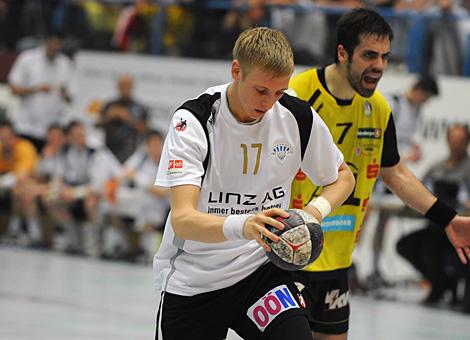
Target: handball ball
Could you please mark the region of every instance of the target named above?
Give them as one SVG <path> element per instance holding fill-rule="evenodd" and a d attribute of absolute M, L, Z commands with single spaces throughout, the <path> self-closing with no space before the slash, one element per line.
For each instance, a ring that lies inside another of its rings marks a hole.
<path fill-rule="evenodd" d="M 323 234 L 320 226 L 312 216 L 303 210 L 295 209 L 286 210 L 290 216 L 285 218 L 279 216 L 274 218 L 284 224 L 285 228 L 281 230 L 266 224 L 267 229 L 280 237 L 280 241 L 276 243 L 263 236 L 264 241 L 271 247 L 272 251 L 266 253 L 270 261 L 282 269 L 289 271 L 299 270 L 312 263 L 317 259 L 321 252 L 323 247 Z"/>

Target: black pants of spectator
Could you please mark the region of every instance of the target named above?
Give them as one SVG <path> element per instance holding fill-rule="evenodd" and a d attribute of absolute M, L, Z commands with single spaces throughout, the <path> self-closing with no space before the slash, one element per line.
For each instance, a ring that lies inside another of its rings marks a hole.
<path fill-rule="evenodd" d="M 397 249 L 398 253 L 408 260 L 432 285 L 432 290 L 425 302 L 434 303 L 439 301 L 447 289 L 455 285 L 456 279 L 449 268 L 458 263 L 457 256 L 444 231 L 440 227 L 430 224 L 425 228 L 414 232 L 403 237 L 397 244 Z"/>

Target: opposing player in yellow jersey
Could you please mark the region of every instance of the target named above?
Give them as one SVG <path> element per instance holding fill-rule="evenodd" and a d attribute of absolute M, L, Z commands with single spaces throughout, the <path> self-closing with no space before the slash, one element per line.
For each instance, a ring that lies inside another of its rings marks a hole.
<path fill-rule="evenodd" d="M 317 218 L 321 219 L 325 237 L 323 252 L 317 261 L 304 270 L 295 273 L 296 281 L 312 314 L 311 327 L 315 339 L 341 340 L 346 339 L 349 325 L 349 293 L 347 272 L 352 262 L 352 254 L 363 220 L 365 211 L 376 179 L 380 175 L 387 186 L 408 205 L 443 227 L 463 262 L 467 261 L 463 252 L 470 255 L 470 218 L 461 217 L 431 194 L 400 160 L 397 148 L 395 128 L 389 106 L 376 87 L 387 65 L 393 31 L 381 15 L 369 9 L 355 9 L 344 14 L 338 23 L 335 63 L 320 69 L 312 69 L 299 74 L 290 80 L 290 89 L 300 98 L 308 101 L 325 122 L 356 178 L 356 186 L 353 193 L 342 206 L 326 217 L 329 211 L 328 204 L 322 196 L 322 188 L 314 186 L 300 171 L 293 182 L 291 207 L 302 208 L 307 204 L 317 201 Z"/>

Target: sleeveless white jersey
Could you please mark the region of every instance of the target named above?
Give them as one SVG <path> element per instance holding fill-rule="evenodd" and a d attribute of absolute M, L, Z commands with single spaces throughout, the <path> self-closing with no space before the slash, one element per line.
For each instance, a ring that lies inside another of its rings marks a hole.
<path fill-rule="evenodd" d="M 228 108 L 226 96 L 227 84 L 209 89 L 197 99 L 190 101 L 191 111 L 179 108 L 175 113 L 165 142 L 155 185 L 166 187 L 189 184 L 201 187 L 198 209 L 202 212 L 223 216 L 238 214 L 258 213 L 262 210 L 276 207 L 285 209 L 289 207 L 291 183 L 300 167 L 316 185 L 329 185 L 338 178 L 338 169 L 343 161 L 343 156 L 334 143 L 327 127 L 309 105 L 286 94 L 256 123 L 246 124 L 238 122 Z M 268 260 L 263 249 L 254 241 L 227 241 L 219 243 L 206 243 L 179 239 L 173 231 L 170 214 L 166 223 L 162 244 L 154 259 L 154 276 L 157 289 L 184 296 L 190 296 L 231 286 L 248 276 Z M 303 161 L 301 155 L 301 129 L 307 125 L 296 111 L 303 110 L 303 117 L 310 115 L 311 129 L 304 134 L 306 147 Z M 196 117 L 205 114 L 209 118 L 204 121 Z"/>

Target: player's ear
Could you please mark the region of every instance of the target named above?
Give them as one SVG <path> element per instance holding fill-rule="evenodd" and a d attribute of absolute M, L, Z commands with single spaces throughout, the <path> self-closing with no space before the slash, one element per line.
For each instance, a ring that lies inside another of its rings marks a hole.
<path fill-rule="evenodd" d="M 340 45 L 337 46 L 337 52 L 338 60 L 340 63 L 344 63 L 347 62 L 348 58 L 348 53 L 344 46 L 340 44 Z"/>
<path fill-rule="evenodd" d="M 238 60 L 234 59 L 235 60 L 232 60 L 231 70 L 232 76 L 233 79 L 238 81 L 241 80 L 242 75 L 241 72 L 241 68 L 240 64 Z"/>

